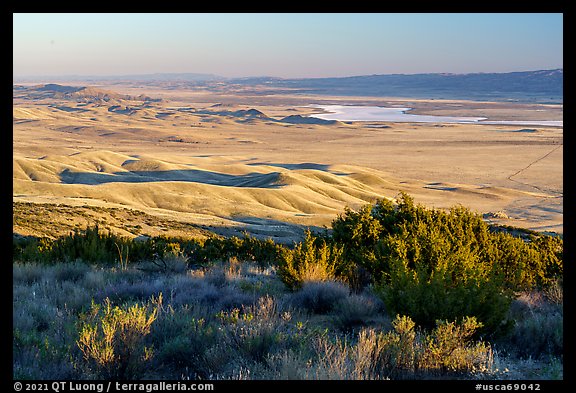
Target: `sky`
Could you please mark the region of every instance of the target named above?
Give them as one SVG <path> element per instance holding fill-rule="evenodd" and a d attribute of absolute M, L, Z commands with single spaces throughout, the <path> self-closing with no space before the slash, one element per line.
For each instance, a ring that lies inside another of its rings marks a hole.
<path fill-rule="evenodd" d="M 13 18 L 13 76 L 114 75 L 161 73 L 205 73 L 228 77 L 271 76 L 287 78 L 331 77 L 379 74 L 507 72 L 563 68 L 563 13 L 467 13 L 463 14 L 417 13 L 402 14 L 388 13 L 265 13 L 249 14 L 237 13 L 161 14 L 147 13 L 79 13 L 50 14 L 14 13 Z"/>

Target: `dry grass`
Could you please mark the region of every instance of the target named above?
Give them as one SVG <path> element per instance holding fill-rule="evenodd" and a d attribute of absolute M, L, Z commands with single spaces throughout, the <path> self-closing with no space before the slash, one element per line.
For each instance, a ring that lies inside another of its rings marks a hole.
<path fill-rule="evenodd" d="M 493 378 L 497 379 L 562 378 L 562 355 L 525 359 L 510 353 L 494 352 L 489 344 L 473 341 L 456 325 L 448 325 L 441 331 L 425 333 L 405 319 L 395 323 L 370 291 L 353 295 L 343 283 L 329 282 L 307 283 L 300 291 L 292 292 L 285 288 L 273 270 L 229 260 L 204 271 L 195 270 L 160 272 L 144 272 L 131 265 L 126 271 L 114 268 L 105 269 L 79 264 L 45 266 L 34 264 L 14 264 L 13 307 L 13 370 L 15 378 L 50 379 L 84 379 L 101 371 L 76 343 L 81 339 L 81 321 L 98 321 L 90 318 L 93 301 L 105 308 L 108 297 L 111 309 L 127 310 L 136 307 L 157 313 L 148 333 L 137 335 L 134 346 L 145 363 L 133 363 L 129 371 L 133 377 L 159 379 L 197 378 L 208 379 L 334 379 Z M 557 320 L 557 309 L 533 295 L 525 294 L 510 312 L 523 316 L 526 325 L 532 312 L 541 317 L 531 321 L 546 329 L 545 318 Z M 520 348 L 548 333 L 519 327 L 514 337 L 523 338 L 520 343 L 511 338 L 510 345 Z"/>
<path fill-rule="evenodd" d="M 524 359 L 546 359 L 562 357 L 564 352 L 563 309 L 561 290 L 554 286 L 545 292 L 538 291 L 520 294 L 511 306 L 510 314 L 515 323 L 512 331 L 502 347 L 513 352 L 518 356 Z"/>
<path fill-rule="evenodd" d="M 311 313 L 318 314 L 325 314 L 335 309 L 337 305 L 341 304 L 350 294 L 350 289 L 343 283 L 336 281 L 308 281 L 303 284 L 302 288 L 291 296 L 291 300 L 293 307 L 305 310 Z"/>

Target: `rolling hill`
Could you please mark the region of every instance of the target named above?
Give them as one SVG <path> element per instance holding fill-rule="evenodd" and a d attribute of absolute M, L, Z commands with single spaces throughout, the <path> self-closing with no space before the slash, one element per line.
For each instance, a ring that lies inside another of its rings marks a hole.
<path fill-rule="evenodd" d="M 69 100 L 77 102 L 90 103 L 117 103 L 123 100 L 134 101 L 141 101 L 156 102 L 160 100 L 154 99 L 144 95 L 134 96 L 126 95 L 90 86 L 68 86 L 52 83 L 44 84 L 32 86 L 27 86 L 13 85 L 13 94 L 14 98 L 20 98 L 32 100 L 50 99 Z"/>

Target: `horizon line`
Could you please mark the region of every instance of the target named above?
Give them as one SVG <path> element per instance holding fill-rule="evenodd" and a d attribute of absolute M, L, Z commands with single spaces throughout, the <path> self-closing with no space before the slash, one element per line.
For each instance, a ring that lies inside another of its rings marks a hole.
<path fill-rule="evenodd" d="M 196 76 L 202 78 L 224 79 L 228 80 L 239 79 L 253 79 L 260 78 L 283 79 L 287 80 L 292 79 L 326 79 L 347 78 L 371 76 L 418 75 L 444 75 L 503 74 L 530 72 L 559 71 L 563 71 L 563 67 L 557 67 L 555 68 L 535 69 L 495 72 L 437 72 L 391 73 L 375 73 L 359 74 L 340 76 L 293 77 L 284 77 L 268 75 L 244 76 L 225 76 L 212 73 L 192 72 L 154 72 L 127 74 L 41 74 L 13 75 L 13 79 L 55 78 L 96 78 L 100 79 L 113 78 L 113 79 L 126 78 L 158 76 Z"/>

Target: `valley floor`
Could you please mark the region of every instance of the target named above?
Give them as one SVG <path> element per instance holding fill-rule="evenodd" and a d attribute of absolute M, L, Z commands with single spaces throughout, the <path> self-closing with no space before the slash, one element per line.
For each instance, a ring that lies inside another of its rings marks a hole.
<path fill-rule="evenodd" d="M 414 113 L 459 116 L 483 116 L 493 120 L 526 118 L 548 120 L 561 118 L 562 106 L 431 100 L 412 100 L 292 95 L 243 95 L 237 92 L 210 92 L 187 89 L 166 90 L 156 86 L 138 88 L 133 85 L 103 86 L 133 97 L 145 94 L 163 101 L 139 101 L 118 98 L 113 102 L 79 102 L 63 99 L 27 99 L 23 92 L 15 96 L 13 110 L 13 200 L 17 203 L 30 203 L 96 209 L 131 209 L 161 220 L 233 234 L 246 230 L 258 236 L 286 243 L 299 239 L 304 227 L 319 228 L 329 225 L 345 206 L 357 208 L 378 198 L 395 198 L 402 191 L 412 194 L 416 201 L 432 207 L 447 208 L 460 204 L 482 214 L 491 222 L 546 232 L 563 233 L 563 129 L 558 127 L 524 127 L 499 125 L 360 122 L 325 124 L 286 123 L 281 120 L 290 115 L 308 115 L 314 111 L 310 104 L 360 104 L 413 107 Z M 32 234 L 34 230 L 15 223 L 15 229 L 22 235 Z M 142 225 L 139 234 L 156 234 L 160 229 Z M 70 225 L 86 225 L 71 216 Z"/>

